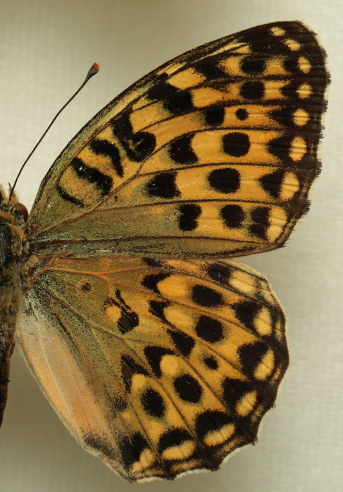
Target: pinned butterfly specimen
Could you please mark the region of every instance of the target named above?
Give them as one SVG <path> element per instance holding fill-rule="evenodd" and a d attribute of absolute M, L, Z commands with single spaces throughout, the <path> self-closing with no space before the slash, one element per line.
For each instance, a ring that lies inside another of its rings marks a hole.
<path fill-rule="evenodd" d="M 316 152 L 322 131 L 321 117 L 326 108 L 325 91 L 329 80 L 324 53 L 313 32 L 299 22 L 279 22 L 256 27 L 209 43 L 175 58 L 141 79 L 104 108 L 72 140 L 51 167 L 41 185 L 30 215 L 12 194 L 11 200 L 2 192 L 0 207 L 0 404 L 1 415 L 6 401 L 10 354 L 17 339 L 42 390 L 72 435 L 86 450 L 101 458 L 115 473 L 132 482 L 156 478 L 173 479 L 183 473 L 201 469 L 216 470 L 231 452 L 256 440 L 261 419 L 273 405 L 289 361 L 283 310 L 263 275 L 229 258 L 272 250 L 283 245 L 299 219 L 308 211 L 310 187 L 321 169 Z"/>

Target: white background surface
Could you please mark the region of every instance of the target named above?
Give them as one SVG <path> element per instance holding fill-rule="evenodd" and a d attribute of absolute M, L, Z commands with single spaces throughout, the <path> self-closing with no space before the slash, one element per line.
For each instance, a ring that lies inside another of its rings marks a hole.
<path fill-rule="evenodd" d="M 244 260 L 269 278 L 288 315 L 292 365 L 282 387 L 276 408 L 265 418 L 258 444 L 235 455 L 219 472 L 191 475 L 172 483 L 158 481 L 142 485 L 125 484 L 99 461 L 82 450 L 71 437 L 40 392 L 17 350 L 13 357 L 9 399 L 0 436 L 0 492 L 108 492 L 138 489 L 145 491 L 287 492 L 334 492 L 343 490 L 343 323 L 341 313 L 343 284 L 342 257 L 343 171 L 342 126 L 343 104 L 343 2 L 339 0 L 235 1 L 228 0 L 188 1 L 139 0 L 123 1 L 108 0 L 10 1 L 0 0 L 0 144 L 1 152 L 0 177 L 3 184 L 14 181 L 17 170 L 53 116 L 82 80 L 93 61 L 101 63 L 101 70 L 60 118 L 22 175 L 17 191 L 22 202 L 30 207 L 41 180 L 58 153 L 88 119 L 116 95 L 141 76 L 171 58 L 200 44 L 254 25 L 280 20 L 302 20 L 318 33 L 328 53 L 332 80 L 324 141 L 322 147 L 323 170 L 313 193 L 312 209 L 285 248 Z"/>

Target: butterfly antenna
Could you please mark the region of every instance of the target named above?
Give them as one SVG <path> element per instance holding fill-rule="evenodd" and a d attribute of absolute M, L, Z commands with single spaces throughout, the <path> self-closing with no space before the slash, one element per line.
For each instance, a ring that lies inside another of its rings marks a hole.
<path fill-rule="evenodd" d="M 32 150 L 21 167 L 17 175 L 12 188 L 11 189 L 9 197 L 9 203 L 12 196 L 16 185 L 23 169 L 28 161 L 47 133 L 60 114 L 66 107 L 76 96 L 79 93 L 89 80 L 89 79 L 99 72 L 100 66 L 98 63 L 93 63 L 87 74 L 85 79 L 81 85 L 77 90 L 70 98 L 62 107 L 57 113 L 45 131 Z"/>

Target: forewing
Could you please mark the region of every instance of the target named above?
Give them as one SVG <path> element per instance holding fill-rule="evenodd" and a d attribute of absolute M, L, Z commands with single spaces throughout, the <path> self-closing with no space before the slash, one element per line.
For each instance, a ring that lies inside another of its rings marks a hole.
<path fill-rule="evenodd" d="M 98 456 L 117 473 L 132 482 L 157 477 L 172 479 L 181 473 L 197 469 L 217 469 L 228 454 L 240 447 L 255 441 L 261 418 L 274 404 L 278 387 L 289 362 L 285 336 L 285 317 L 265 278 L 248 267 L 229 261 L 166 261 L 126 259 L 114 260 L 109 258 L 84 260 L 54 259 L 33 276 L 33 287 L 24 298 L 18 334 L 25 355 L 42 389 L 68 429 L 85 449 Z"/>
<path fill-rule="evenodd" d="M 67 249 L 74 256 L 143 256 L 185 258 L 228 257 L 270 250 L 283 244 L 297 221 L 308 209 L 308 194 L 312 183 L 321 168 L 316 154 L 322 126 L 321 117 L 326 106 L 324 94 L 329 78 L 325 65 L 325 54 L 312 31 L 299 22 L 279 22 L 254 28 L 212 42 L 184 54 L 149 74 L 113 101 L 88 124 L 67 147 L 54 164 L 43 182 L 27 226 L 27 232 L 35 251 L 58 253 Z"/>

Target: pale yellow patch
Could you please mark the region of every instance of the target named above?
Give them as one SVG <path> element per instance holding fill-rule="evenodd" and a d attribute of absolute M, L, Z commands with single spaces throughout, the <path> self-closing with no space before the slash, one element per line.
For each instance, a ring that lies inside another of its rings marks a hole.
<path fill-rule="evenodd" d="M 270 219 L 271 224 L 267 231 L 268 239 L 272 242 L 274 242 L 279 236 L 282 232 L 284 227 L 287 222 L 287 215 L 285 211 L 281 208 L 279 207 L 274 207 Z"/>
<path fill-rule="evenodd" d="M 206 77 L 197 72 L 194 69 L 190 68 L 173 75 L 168 81 L 168 83 L 179 89 L 183 90 L 197 85 L 205 81 Z"/>
<path fill-rule="evenodd" d="M 180 328 L 188 330 L 193 328 L 194 324 L 194 315 L 188 313 L 188 312 L 180 310 L 179 306 L 173 305 L 165 308 L 163 312 L 166 319 L 171 323 Z"/>
<path fill-rule="evenodd" d="M 195 447 L 195 443 L 192 441 L 186 441 L 181 444 L 181 445 L 168 448 L 162 453 L 162 457 L 167 460 L 181 460 L 189 457 L 194 451 Z"/>
<path fill-rule="evenodd" d="M 245 75 L 242 71 L 240 67 L 242 59 L 244 59 L 244 57 L 239 57 L 235 56 L 237 57 L 230 57 L 223 60 L 220 64 L 221 68 L 227 73 L 230 75 Z"/>
<path fill-rule="evenodd" d="M 303 137 L 297 137 L 294 138 L 291 144 L 291 146 L 289 154 L 292 160 L 295 161 L 300 161 L 305 154 L 307 150 L 307 147 L 306 142 Z"/>
<path fill-rule="evenodd" d="M 135 373 L 132 377 L 131 388 L 132 391 L 137 391 L 143 389 L 145 386 L 146 388 L 147 380 L 147 376 L 146 376 L 142 374 Z"/>
<path fill-rule="evenodd" d="M 272 350 L 268 350 L 266 354 L 264 356 L 260 363 L 256 368 L 254 372 L 254 377 L 259 380 L 263 380 L 267 378 L 271 373 L 273 371 L 275 362 L 275 358 L 274 354 Z"/>
<path fill-rule="evenodd" d="M 199 108 L 207 106 L 224 100 L 224 95 L 221 91 L 217 90 L 207 87 L 195 89 L 191 90 L 193 106 Z"/>
<path fill-rule="evenodd" d="M 277 26 L 275 26 L 270 29 L 272 35 L 277 36 L 281 36 L 286 34 L 286 32 L 281 28 Z"/>
<path fill-rule="evenodd" d="M 173 376 L 179 373 L 181 368 L 181 363 L 180 365 L 181 360 L 179 357 L 172 355 L 167 355 L 163 356 L 160 362 L 160 366 L 162 373 L 166 375 Z"/>
<path fill-rule="evenodd" d="M 158 287 L 161 294 L 167 298 L 176 300 L 180 298 L 183 299 L 188 297 L 188 286 L 187 277 L 180 275 L 173 275 L 159 282 Z"/>
<path fill-rule="evenodd" d="M 141 109 L 137 109 L 131 113 L 130 117 L 130 121 L 134 132 L 140 131 L 142 129 L 157 123 L 162 120 L 167 118 L 169 116 L 169 112 L 165 110 L 162 102 L 156 102 L 145 107 Z"/>
<path fill-rule="evenodd" d="M 284 42 L 291 51 L 298 51 L 301 47 L 300 43 L 297 41 L 293 39 L 288 39 L 290 38 L 283 40 Z"/>
<path fill-rule="evenodd" d="M 148 98 L 144 96 L 142 96 L 138 101 L 133 104 L 132 109 L 134 111 L 143 107 L 149 104 L 151 104 L 151 100 Z"/>
<path fill-rule="evenodd" d="M 281 373 L 282 366 L 280 365 L 275 371 L 271 379 L 272 382 L 276 382 L 280 381 Z"/>
<path fill-rule="evenodd" d="M 259 312 L 257 316 L 255 317 L 254 322 L 255 327 L 259 334 L 262 336 L 270 335 L 272 331 L 272 324 L 271 315 L 269 309 L 266 308 L 268 307 L 263 307 Z"/>
<path fill-rule="evenodd" d="M 233 424 L 228 424 L 224 426 L 219 430 L 207 433 L 203 440 L 204 444 L 208 446 L 215 446 L 220 444 L 229 439 L 232 434 L 234 433 L 235 429 L 235 425 Z"/>
<path fill-rule="evenodd" d="M 154 461 L 154 456 L 151 450 L 150 449 L 146 449 L 141 453 L 139 461 L 135 462 L 132 466 L 131 471 L 133 473 L 139 473 L 150 467 Z"/>
<path fill-rule="evenodd" d="M 256 286 L 254 277 L 244 272 L 240 271 L 234 271 L 230 278 L 230 284 L 232 288 L 236 289 L 240 292 L 246 294 L 252 294 L 256 291 Z"/>
<path fill-rule="evenodd" d="M 301 71 L 307 74 L 311 69 L 311 65 L 310 61 L 306 58 L 302 56 L 298 58 L 298 64 Z"/>
<path fill-rule="evenodd" d="M 280 194 L 280 198 L 283 200 L 287 200 L 293 197 L 295 193 L 299 190 L 300 185 L 299 181 L 297 177 L 294 173 L 290 172 L 289 172 L 285 174 L 282 185 Z"/>
<path fill-rule="evenodd" d="M 284 80 L 266 80 L 265 83 L 264 94 L 264 98 L 265 100 L 276 99 L 284 100 L 286 98 L 281 91 L 288 82 Z"/>
<path fill-rule="evenodd" d="M 236 407 L 236 411 L 238 415 L 242 417 L 246 416 L 250 413 L 252 412 L 254 406 L 255 406 L 257 398 L 257 393 L 255 390 L 244 395 L 241 399 L 237 404 Z"/>
<path fill-rule="evenodd" d="M 308 98 L 312 93 L 312 90 L 311 86 L 307 83 L 303 83 L 297 90 L 298 96 L 302 99 Z"/>
<path fill-rule="evenodd" d="M 281 58 L 273 58 L 269 60 L 268 60 L 265 71 L 264 72 L 264 76 L 271 75 L 279 75 L 277 76 L 286 75 L 288 74 L 283 65 L 283 59 Z"/>
<path fill-rule="evenodd" d="M 304 109 L 300 108 L 298 108 L 293 114 L 293 119 L 294 123 L 298 126 L 302 126 L 306 124 L 307 123 L 309 119 L 309 115 Z"/>
<path fill-rule="evenodd" d="M 111 319 L 112 322 L 117 322 L 119 319 L 121 315 L 121 308 L 115 305 L 111 305 L 105 308 L 107 309 L 105 310 L 107 317 Z"/>

